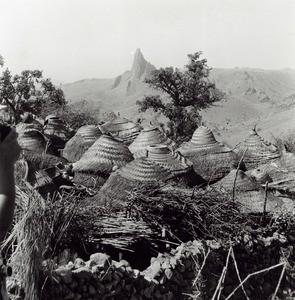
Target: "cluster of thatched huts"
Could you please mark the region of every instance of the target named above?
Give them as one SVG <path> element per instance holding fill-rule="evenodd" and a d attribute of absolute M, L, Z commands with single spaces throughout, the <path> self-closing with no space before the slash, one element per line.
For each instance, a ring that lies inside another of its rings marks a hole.
<path fill-rule="evenodd" d="M 100 126 L 88 125 L 81 127 L 77 132 L 73 132 L 60 118 L 51 115 L 44 119 L 43 124 L 32 118 L 27 118 L 16 126 L 19 134 L 19 142 L 24 150 L 23 156 L 17 166 L 21 179 L 25 179 L 44 196 L 51 194 L 65 186 L 72 187 L 82 186 L 93 190 L 92 197 L 87 200 L 99 205 L 119 207 L 127 201 L 130 194 L 135 189 L 167 183 L 189 188 L 198 187 L 215 189 L 224 193 L 230 194 L 243 204 L 245 210 L 253 211 L 272 210 L 282 207 L 282 200 L 274 195 L 271 190 L 289 193 L 293 193 L 295 181 L 295 171 L 293 165 L 295 158 L 293 154 L 280 151 L 276 146 L 264 140 L 254 129 L 250 131 L 248 137 L 233 150 L 217 141 L 212 131 L 207 126 L 200 126 L 194 133 L 190 140 L 178 147 L 158 127 L 148 126 L 144 128 L 140 125 L 121 117 L 117 117 Z M 268 189 L 268 200 L 265 204 L 265 188 L 266 184 Z"/>

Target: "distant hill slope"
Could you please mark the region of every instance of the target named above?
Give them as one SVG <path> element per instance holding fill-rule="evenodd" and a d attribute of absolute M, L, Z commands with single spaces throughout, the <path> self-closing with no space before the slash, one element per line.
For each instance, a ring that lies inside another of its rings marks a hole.
<path fill-rule="evenodd" d="M 225 98 L 214 106 L 202 112 L 204 122 L 215 129 L 222 139 L 232 143 L 241 140 L 241 135 L 249 130 L 249 128 L 255 124 L 261 128 L 262 132 L 269 132 L 273 128 L 277 131 L 284 132 L 290 127 L 294 128 L 295 122 L 293 118 L 295 110 L 295 70 L 288 69 L 280 70 L 268 70 L 244 68 L 237 68 L 235 69 L 212 69 L 210 76 L 211 80 L 215 83 L 217 87 L 225 93 Z M 73 83 L 62 85 L 66 98 L 71 102 L 86 100 L 90 101 L 94 107 L 98 107 L 103 111 L 113 111 L 129 118 L 138 117 L 138 108 L 135 102 L 146 94 L 155 94 L 157 93 L 144 83 L 144 78 L 150 75 L 151 71 L 156 68 L 146 60 L 138 48 L 135 53 L 133 64 L 131 70 L 111 79 L 85 79 Z"/>

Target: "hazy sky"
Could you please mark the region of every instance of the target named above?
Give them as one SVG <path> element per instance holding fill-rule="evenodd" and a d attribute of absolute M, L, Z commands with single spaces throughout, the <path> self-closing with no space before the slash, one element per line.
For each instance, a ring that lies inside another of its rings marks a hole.
<path fill-rule="evenodd" d="M 202 51 L 210 66 L 231 68 L 236 67 L 257 67 L 269 69 L 295 68 L 295 0 L 149 0 L 0 0 L 0 53 L 5 59 L 7 67 L 16 72 L 26 69 L 42 69 L 46 77 L 70 82 L 86 78 L 107 78 L 114 77 L 131 68 L 134 50 L 140 48 L 145 58 L 157 67 L 173 66 L 182 67 L 187 61 L 187 54 Z"/>

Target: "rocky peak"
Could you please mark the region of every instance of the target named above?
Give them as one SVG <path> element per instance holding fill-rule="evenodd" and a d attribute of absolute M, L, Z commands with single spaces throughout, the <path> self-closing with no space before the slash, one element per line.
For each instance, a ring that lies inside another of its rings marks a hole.
<path fill-rule="evenodd" d="M 134 56 L 133 65 L 131 71 L 132 80 L 133 79 L 140 80 L 144 80 L 145 77 L 149 75 L 150 75 L 151 71 L 156 69 L 153 65 L 146 61 L 143 55 L 140 50 L 141 49 L 137 49 Z"/>

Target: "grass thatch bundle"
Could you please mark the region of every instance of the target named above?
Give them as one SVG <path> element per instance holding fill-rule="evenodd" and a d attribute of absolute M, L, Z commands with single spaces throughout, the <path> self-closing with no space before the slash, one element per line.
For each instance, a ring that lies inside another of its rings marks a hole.
<path fill-rule="evenodd" d="M 18 142 L 20 146 L 24 149 L 29 150 L 40 153 L 45 152 L 46 142 L 45 138 L 41 132 L 35 129 L 26 129 L 21 131 L 20 130 L 18 137 Z"/>
<path fill-rule="evenodd" d="M 283 200 L 273 195 L 273 193 L 263 190 L 259 184 L 254 180 L 246 175 L 243 171 L 239 170 L 232 170 L 229 174 L 219 181 L 211 186 L 212 188 L 222 192 L 229 195 L 233 200 L 238 202 L 241 206 L 241 211 L 248 213 L 253 213 L 278 212 L 283 211 L 286 207 Z"/>
<path fill-rule="evenodd" d="M 34 129 L 40 131 L 42 131 L 43 127 L 41 123 L 40 124 L 37 120 L 31 123 L 19 122 L 16 126 L 16 130 L 19 134 L 24 131 L 28 129 Z"/>
<path fill-rule="evenodd" d="M 139 124 L 135 124 L 135 123 L 125 118 L 121 117 L 116 117 L 100 126 L 103 132 L 104 133 L 108 133 L 115 137 L 117 137 L 123 140 L 125 144 L 130 145 L 138 135 L 142 128 Z"/>
<path fill-rule="evenodd" d="M 103 174 L 98 174 L 100 175 L 89 173 L 91 172 L 75 172 L 74 178 L 73 180 L 76 184 L 81 185 L 94 190 L 98 190 L 106 181 L 108 176 L 103 176 Z"/>
<path fill-rule="evenodd" d="M 112 137 L 107 135 L 102 135 L 83 155 L 80 160 L 73 164 L 73 170 L 80 172 L 103 173 L 111 173 L 114 167 L 121 167 L 132 160 L 134 158 L 126 145 Z"/>
<path fill-rule="evenodd" d="M 173 141 L 168 138 L 167 137 L 163 132 L 159 130 L 159 128 L 152 126 L 143 129 L 138 135 L 132 143 L 130 144 L 129 149 L 133 154 L 135 158 L 141 157 L 145 157 L 146 155 L 146 150 L 149 145 L 154 144 L 163 144 L 168 146 L 172 148 L 174 144 Z"/>
<path fill-rule="evenodd" d="M 281 154 L 278 148 L 269 142 L 265 140 L 260 136 L 259 136 L 254 128 L 250 131 L 248 136 L 243 143 L 238 146 L 236 151 L 241 158 L 245 152 L 243 160 L 245 164 L 247 169 L 252 169 L 257 167 L 261 164 L 267 163 L 281 156 Z"/>

